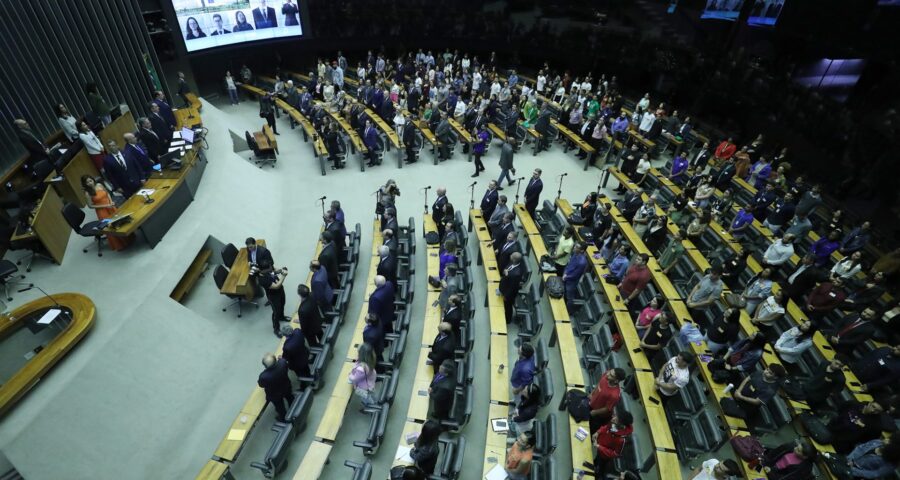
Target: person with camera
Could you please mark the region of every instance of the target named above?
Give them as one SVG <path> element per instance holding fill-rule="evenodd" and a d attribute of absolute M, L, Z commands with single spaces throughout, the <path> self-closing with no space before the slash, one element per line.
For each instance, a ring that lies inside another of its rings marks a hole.
<path fill-rule="evenodd" d="M 288 319 L 284 313 L 286 298 L 283 285 L 288 273 L 287 266 L 280 269 L 270 269 L 265 271 L 261 270 L 259 266 L 251 266 L 250 275 L 256 278 L 258 286 L 263 288 L 267 299 L 272 309 L 272 324 L 275 335 L 280 338 L 282 337 L 281 328 L 281 322 Z"/>

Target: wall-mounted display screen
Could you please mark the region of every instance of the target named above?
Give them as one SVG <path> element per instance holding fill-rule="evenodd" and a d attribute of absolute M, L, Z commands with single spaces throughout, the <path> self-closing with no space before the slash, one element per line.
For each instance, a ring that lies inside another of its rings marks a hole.
<path fill-rule="evenodd" d="M 734 21 L 738 19 L 742 5 L 744 0 L 707 0 L 706 6 L 701 16 L 704 19 L 718 19 Z"/>
<path fill-rule="evenodd" d="M 755 26 L 771 26 L 775 25 L 786 0 L 755 0 L 748 19 L 748 25 Z"/>
<path fill-rule="evenodd" d="M 297 0 L 171 0 L 175 11 L 185 45 L 188 52 L 229 45 L 288 37 L 298 37 L 303 35 L 303 22 L 301 18 L 301 10 Z"/>

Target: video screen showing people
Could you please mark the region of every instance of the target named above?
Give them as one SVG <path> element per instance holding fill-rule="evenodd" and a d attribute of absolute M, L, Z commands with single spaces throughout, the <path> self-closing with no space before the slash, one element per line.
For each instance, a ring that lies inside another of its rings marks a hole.
<path fill-rule="evenodd" d="M 188 52 L 241 43 L 285 37 L 302 36 L 303 31 L 298 0 L 172 0 L 182 35 Z"/>
<path fill-rule="evenodd" d="M 734 21 L 738 19 L 743 4 L 743 0 L 707 0 L 706 7 L 701 16 L 704 19 L 718 19 Z"/>
<path fill-rule="evenodd" d="M 775 25 L 783 7 L 785 0 L 755 0 L 747 21 L 750 26 L 771 26 Z"/>

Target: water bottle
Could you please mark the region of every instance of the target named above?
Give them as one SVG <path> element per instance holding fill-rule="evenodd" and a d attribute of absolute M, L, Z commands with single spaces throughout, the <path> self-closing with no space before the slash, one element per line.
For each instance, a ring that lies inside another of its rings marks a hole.
<path fill-rule="evenodd" d="M 726 394 L 728 394 L 732 392 L 734 388 L 734 384 L 730 383 L 725 387 L 724 392 Z"/>
<path fill-rule="evenodd" d="M 505 365 L 501 363 L 498 368 L 498 373 L 502 373 L 504 371 Z"/>

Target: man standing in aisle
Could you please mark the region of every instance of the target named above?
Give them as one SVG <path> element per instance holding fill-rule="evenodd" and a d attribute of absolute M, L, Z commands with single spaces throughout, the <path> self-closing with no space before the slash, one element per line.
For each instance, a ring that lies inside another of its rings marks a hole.
<path fill-rule="evenodd" d="M 543 184 L 541 178 L 542 171 L 540 168 L 536 168 L 533 173 L 532 177 L 529 181 L 524 193 L 525 207 L 534 222 L 536 208 L 539 202 L 539 198 L 543 188 Z"/>
<path fill-rule="evenodd" d="M 436 226 L 440 238 L 444 238 L 444 227 L 443 223 L 444 219 L 444 209 L 448 201 L 446 194 L 446 187 L 438 187 L 436 190 L 437 197 L 434 202 L 431 208 L 431 212 L 432 218 Z"/>
<path fill-rule="evenodd" d="M 285 401 L 289 407 L 294 399 L 292 392 L 292 386 L 288 374 L 288 363 L 284 358 L 277 359 L 273 353 L 266 353 L 262 359 L 262 363 L 265 368 L 258 378 L 258 385 L 264 389 L 267 403 L 274 404 L 277 414 L 277 420 L 281 422 L 286 422 L 285 418 L 287 411 Z"/>
<path fill-rule="evenodd" d="M 500 156 L 499 165 L 501 169 L 501 173 L 497 180 L 498 190 L 503 190 L 502 183 L 504 178 L 506 178 L 509 186 L 511 186 L 516 182 L 510 174 L 511 173 L 514 175 L 516 171 L 513 164 L 513 157 L 515 146 L 515 140 L 507 137 L 507 141 L 503 143 Z"/>

